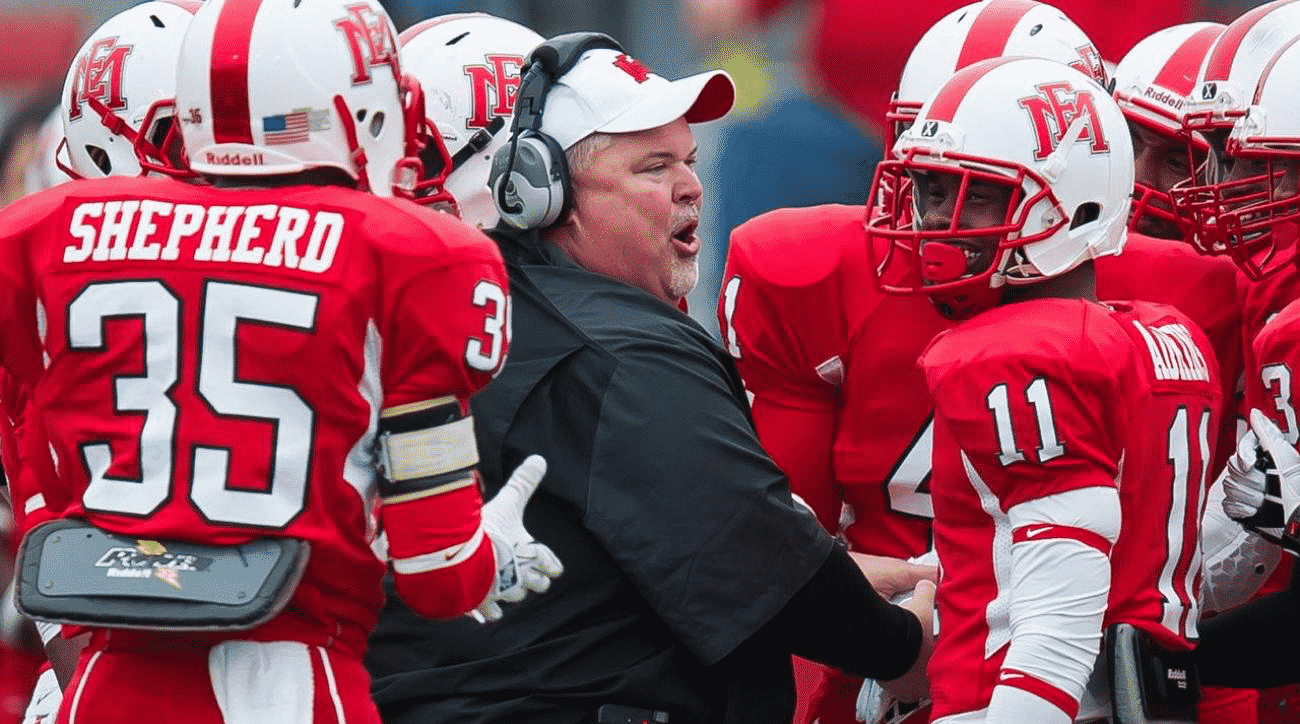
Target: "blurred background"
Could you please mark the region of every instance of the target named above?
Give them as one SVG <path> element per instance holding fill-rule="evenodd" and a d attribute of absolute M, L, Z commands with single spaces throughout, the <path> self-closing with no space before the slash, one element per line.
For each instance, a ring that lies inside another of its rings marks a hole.
<path fill-rule="evenodd" d="M 423 19 L 448 12 L 483 11 L 521 22 L 546 36 L 577 30 L 600 30 L 620 39 L 630 52 L 663 76 L 674 78 L 709 68 L 723 67 L 735 77 L 740 91 L 737 109 L 725 120 L 696 127 L 701 176 L 706 189 L 700 235 L 704 243 L 700 283 L 690 299 L 692 315 L 717 335 L 714 311 L 729 230 L 745 220 L 775 207 L 831 203 L 862 204 L 880 153 L 884 108 L 910 49 L 932 23 L 967 0 L 412 0 L 382 0 L 400 30 Z M 9 49 L 0 61 L 0 129 L 0 162 L 20 151 L 20 126 L 40 123 L 54 106 L 66 68 L 84 38 L 105 19 L 141 0 L 0 0 L 0 27 L 7 28 Z M 1088 33 L 1109 61 L 1116 62 L 1137 40 L 1160 28 L 1194 20 L 1229 21 L 1260 2 L 1249 0 L 1060 0 L 1053 2 Z"/>

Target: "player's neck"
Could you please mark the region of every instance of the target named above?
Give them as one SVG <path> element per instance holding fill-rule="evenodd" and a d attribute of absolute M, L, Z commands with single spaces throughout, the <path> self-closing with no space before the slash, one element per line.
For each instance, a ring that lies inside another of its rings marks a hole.
<path fill-rule="evenodd" d="M 1054 277 L 1049 278 L 1037 283 L 1025 285 L 1007 286 L 1002 298 L 1003 304 L 1036 299 L 1050 298 L 1083 299 L 1097 301 L 1095 268 L 1092 261 L 1088 260 L 1074 269 Z"/>

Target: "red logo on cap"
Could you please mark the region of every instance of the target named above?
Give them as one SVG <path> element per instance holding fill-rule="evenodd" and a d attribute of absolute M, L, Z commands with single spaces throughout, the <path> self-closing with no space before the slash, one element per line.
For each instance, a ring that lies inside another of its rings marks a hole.
<path fill-rule="evenodd" d="M 625 54 L 620 54 L 614 62 L 613 65 L 627 73 L 638 83 L 642 83 L 649 79 L 650 71 L 642 62 L 631 57 Z"/>

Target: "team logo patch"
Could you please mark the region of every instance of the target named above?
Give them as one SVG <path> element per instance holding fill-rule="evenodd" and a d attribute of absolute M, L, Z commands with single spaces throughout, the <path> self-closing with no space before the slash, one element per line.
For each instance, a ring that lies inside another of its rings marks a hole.
<path fill-rule="evenodd" d="M 81 117 L 83 101 L 88 98 L 96 98 L 110 110 L 117 111 L 127 108 L 127 100 L 124 96 L 124 83 L 125 61 L 134 48 L 130 45 L 117 45 L 117 37 L 108 37 L 95 42 L 86 53 L 77 59 L 73 68 L 68 110 L 70 119 L 75 120 Z"/>
<path fill-rule="evenodd" d="M 1110 149 L 1098 117 L 1092 92 L 1085 90 L 1076 90 L 1069 81 L 1043 83 L 1034 87 L 1039 94 L 1019 99 L 1019 104 L 1029 114 L 1037 139 L 1034 157 L 1037 161 L 1045 160 L 1060 144 L 1073 124 L 1082 124 L 1077 138 L 1079 142 L 1089 141 L 1091 154 L 1109 153 Z"/>
<path fill-rule="evenodd" d="M 311 132 L 317 132 L 328 128 L 329 111 L 307 108 L 297 108 L 285 114 L 262 117 L 262 126 L 266 144 L 271 145 L 278 145 L 303 142 L 308 140 Z"/>
<path fill-rule="evenodd" d="M 614 60 L 613 65 L 631 76 L 638 84 L 643 83 L 648 80 L 651 72 L 648 67 L 640 61 L 625 54 L 621 54 Z"/>
<path fill-rule="evenodd" d="M 1202 100 L 1207 101 L 1214 100 L 1217 95 L 1217 83 L 1211 82 L 1207 82 L 1202 85 L 1201 92 L 1201 96 Z"/>
<path fill-rule="evenodd" d="M 466 129 L 485 129 L 495 117 L 512 115 L 521 79 L 520 75 L 525 59 L 518 55 L 494 54 L 485 56 L 486 65 L 464 66 L 464 73 L 469 77 L 471 84 L 472 115 L 466 122 Z"/>
<path fill-rule="evenodd" d="M 922 126 L 920 135 L 927 138 L 936 136 L 938 132 L 939 124 L 937 121 L 925 121 Z"/>

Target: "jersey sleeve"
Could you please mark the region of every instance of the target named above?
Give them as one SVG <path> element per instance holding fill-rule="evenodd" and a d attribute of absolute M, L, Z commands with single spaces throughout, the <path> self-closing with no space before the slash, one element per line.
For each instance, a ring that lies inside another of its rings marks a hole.
<path fill-rule="evenodd" d="M 449 218 L 443 223 L 429 223 L 424 230 L 438 238 L 443 248 L 434 260 L 413 259 L 408 255 L 394 255 L 385 260 L 384 276 L 392 280 L 392 286 L 382 291 L 386 310 L 377 332 L 382 349 L 385 408 L 414 403 L 446 395 L 468 397 L 490 382 L 506 359 L 510 337 L 508 280 L 500 254 L 491 240 L 474 229 Z"/>
<path fill-rule="evenodd" d="M 813 508 L 821 524 L 833 533 L 838 528 L 841 504 L 832 469 L 835 427 L 840 408 L 840 388 L 844 371 L 842 356 L 849 334 L 848 305 L 843 297 L 845 271 L 835 250 L 845 248 L 848 229 L 860 234 L 860 210 L 843 207 L 818 207 L 811 209 L 787 209 L 763 214 L 733 231 L 717 314 L 726 347 L 735 360 L 750 396 L 760 441 L 789 478 L 791 489 Z M 800 248 L 819 245 L 818 254 L 800 253 Z"/>

